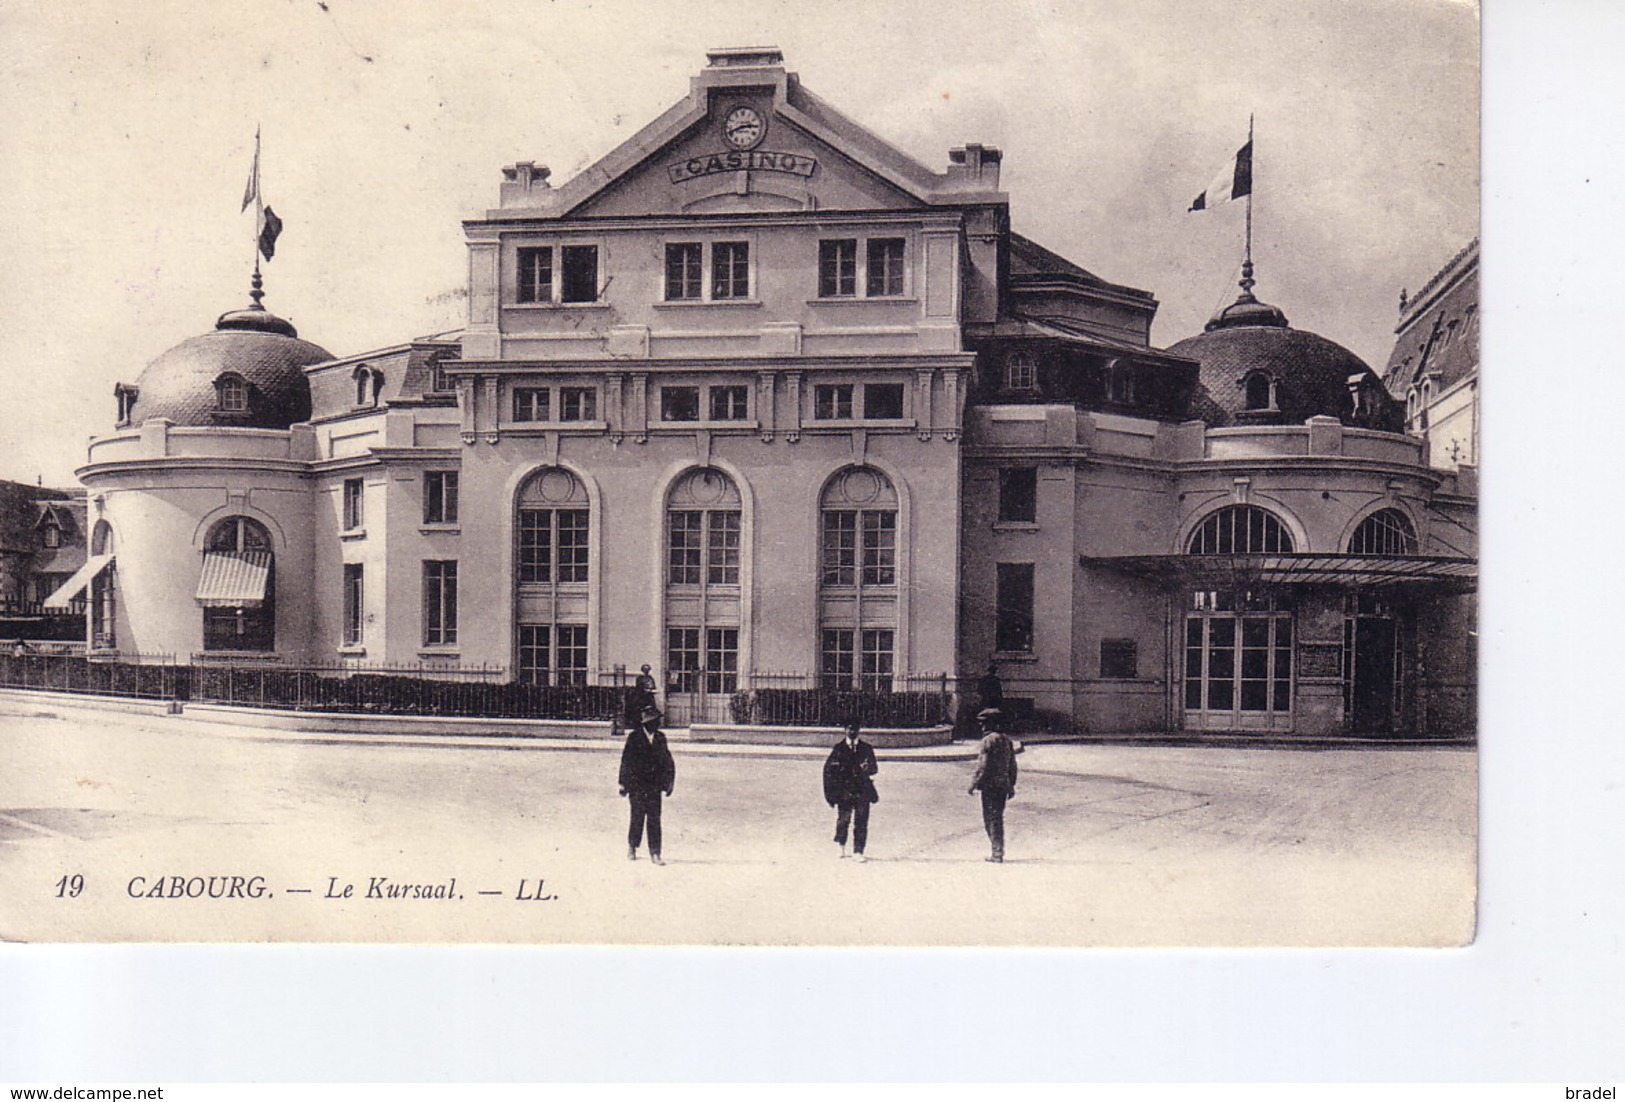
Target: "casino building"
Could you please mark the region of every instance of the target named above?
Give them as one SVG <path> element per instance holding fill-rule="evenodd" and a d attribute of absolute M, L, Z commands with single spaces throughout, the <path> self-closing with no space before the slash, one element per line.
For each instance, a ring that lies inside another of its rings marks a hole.
<path fill-rule="evenodd" d="M 1110 282 L 1013 231 L 998 149 L 966 143 L 936 171 L 899 152 L 804 88 L 772 48 L 715 51 L 685 97 L 597 164 L 555 187 L 547 167 L 525 161 L 503 169 L 497 206 L 467 222 L 469 314 L 465 330 L 337 359 L 252 299 L 118 387 L 115 429 L 92 440 L 81 478 L 90 496 L 91 558 L 54 598 L 88 594 L 92 653 L 245 663 L 495 665 L 522 682 L 599 683 L 646 662 L 660 670 L 673 723 L 723 719 L 733 692 L 784 686 L 903 691 L 1000 673 L 1012 709 L 1087 731 L 1202 730 L 1298 734 L 1471 732 L 1475 507 L 1467 472 L 1435 469 L 1371 368 L 1253 297 L 1252 279 L 1203 332 L 1162 351 L 1149 345 L 1154 295 Z"/>

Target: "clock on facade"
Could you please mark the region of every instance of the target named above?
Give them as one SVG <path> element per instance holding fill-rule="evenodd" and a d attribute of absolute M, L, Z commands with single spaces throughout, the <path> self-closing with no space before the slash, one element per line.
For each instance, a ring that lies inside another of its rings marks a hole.
<path fill-rule="evenodd" d="M 760 142 L 765 134 L 765 124 L 760 114 L 753 108 L 746 106 L 739 106 L 730 110 L 723 119 L 722 132 L 725 142 L 733 148 L 743 150 L 752 148 Z"/>

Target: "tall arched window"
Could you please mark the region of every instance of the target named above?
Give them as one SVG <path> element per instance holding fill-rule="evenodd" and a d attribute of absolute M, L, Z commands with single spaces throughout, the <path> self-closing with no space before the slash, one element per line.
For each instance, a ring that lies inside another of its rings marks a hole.
<path fill-rule="evenodd" d="M 820 506 L 820 680 L 826 688 L 846 690 L 891 691 L 894 671 L 898 617 L 898 493 L 888 478 L 873 467 L 859 466 L 840 471 L 825 485 Z"/>
<path fill-rule="evenodd" d="M 588 680 L 588 585 L 590 570 L 590 507 L 586 489 L 579 479 L 563 468 L 553 467 L 536 472 L 519 490 L 515 522 L 515 574 L 518 680 L 529 684 L 584 685 Z"/>
<path fill-rule="evenodd" d="M 691 470 L 676 482 L 668 496 L 666 515 L 666 665 L 669 691 L 667 700 L 676 720 L 723 719 L 729 694 L 736 693 L 741 615 L 741 494 L 731 478 L 720 470 L 708 467 Z"/>
<path fill-rule="evenodd" d="M 111 561 L 90 579 L 90 641 L 92 649 L 110 649 L 116 647 L 116 563 Z M 95 557 L 114 555 L 116 545 L 113 529 L 107 521 L 101 519 L 93 528 L 90 553 Z"/>
<path fill-rule="evenodd" d="M 1191 535 L 1186 553 L 1196 555 L 1270 553 L 1291 553 L 1295 550 L 1292 537 L 1280 519 L 1265 509 L 1250 505 L 1232 505 L 1220 509 L 1206 518 Z"/>
<path fill-rule="evenodd" d="M 1417 538 L 1413 525 L 1407 515 L 1396 508 L 1384 508 L 1373 513 L 1362 521 L 1351 536 L 1348 548 L 1349 554 L 1398 556 L 1416 554 Z"/>
<path fill-rule="evenodd" d="M 249 517 L 232 516 L 215 523 L 206 537 L 197 600 L 203 608 L 203 645 L 205 651 L 269 651 L 275 648 L 275 604 L 274 557 L 271 538 L 263 525 Z"/>

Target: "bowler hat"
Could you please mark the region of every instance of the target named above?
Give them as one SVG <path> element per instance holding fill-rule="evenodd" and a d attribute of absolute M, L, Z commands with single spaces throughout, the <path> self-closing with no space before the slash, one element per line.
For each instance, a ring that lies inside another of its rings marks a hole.
<path fill-rule="evenodd" d="M 641 719 L 645 722 L 652 720 L 659 720 L 663 718 L 663 713 L 657 708 L 650 706 L 643 709 L 641 715 Z"/>
<path fill-rule="evenodd" d="M 1002 717 L 1002 712 L 999 708 L 991 707 L 987 707 L 978 712 L 976 718 L 980 720 Z"/>

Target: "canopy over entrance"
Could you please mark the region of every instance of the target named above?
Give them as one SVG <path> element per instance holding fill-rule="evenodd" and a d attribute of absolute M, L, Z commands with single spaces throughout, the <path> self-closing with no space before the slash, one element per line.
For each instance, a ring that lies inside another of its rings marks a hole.
<path fill-rule="evenodd" d="M 69 611 L 73 600 L 79 596 L 95 577 L 113 563 L 114 555 L 110 553 L 92 557 L 65 582 L 50 594 L 43 603 L 46 611 L 56 612 Z"/>
<path fill-rule="evenodd" d="M 1354 587 L 1418 587 L 1455 592 L 1470 592 L 1476 589 L 1478 568 L 1476 559 L 1432 556 L 1373 556 L 1340 554 L 1292 553 L 1288 554 L 1189 555 L 1082 557 L 1081 564 L 1140 576 L 1166 583 L 1208 588 L 1272 585 L 1308 585 Z"/>

